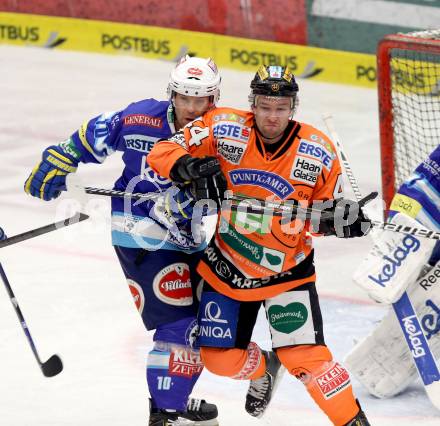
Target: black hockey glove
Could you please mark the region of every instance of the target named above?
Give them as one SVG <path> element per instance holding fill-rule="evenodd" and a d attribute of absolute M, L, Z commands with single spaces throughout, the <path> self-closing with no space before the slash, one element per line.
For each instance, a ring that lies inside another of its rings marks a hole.
<path fill-rule="evenodd" d="M 177 160 L 170 172 L 170 176 L 173 181 L 180 183 L 192 183 L 192 191 L 196 200 L 212 199 L 220 206 L 227 188 L 227 181 L 221 169 L 217 158 L 210 156 L 201 158 L 193 157 L 189 155 L 185 155 Z"/>
<path fill-rule="evenodd" d="M 319 225 L 318 233 L 328 236 L 334 235 L 340 238 L 346 238 L 361 237 L 368 234 L 372 225 L 370 219 L 362 212 L 362 207 L 377 196 L 377 192 L 373 192 L 358 202 L 349 199 L 341 198 L 326 201 L 322 216 L 319 221 Z M 328 206 L 329 202 L 333 205 Z"/>

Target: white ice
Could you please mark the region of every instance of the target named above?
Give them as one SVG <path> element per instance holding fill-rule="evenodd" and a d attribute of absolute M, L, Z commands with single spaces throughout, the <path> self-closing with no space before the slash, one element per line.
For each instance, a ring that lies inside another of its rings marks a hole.
<path fill-rule="evenodd" d="M 1 250 L 0 257 L 43 360 L 55 353 L 61 354 L 65 368 L 61 374 L 53 378 L 44 378 L 38 368 L 5 291 L 0 288 L 0 426 L 145 426 L 147 422 L 147 390 L 145 376 L 146 355 L 151 347 L 151 333 L 147 333 L 134 306 L 110 242 L 109 225 L 109 200 L 102 198 L 95 201 L 96 210 L 90 220 Z M 28 196 L 23 192 L 23 183 L 46 146 L 62 141 L 86 120 L 102 112 L 120 109 L 130 102 L 148 97 L 164 98 L 170 63 L 122 56 L 108 56 L 39 49 L 0 46 L 0 224 L 10 236 L 68 216 L 64 200 L 46 203 Z M 372 243 L 368 238 L 348 241 L 330 238 L 316 240 L 318 279 L 327 342 L 337 359 L 341 360 L 356 340 L 366 335 L 384 314 L 384 308 L 374 305 L 351 281 L 352 273 Z M 376 91 L 303 80 L 300 84 L 300 104 L 297 118 L 325 130 L 320 114 L 331 111 L 362 191 L 366 193 L 380 188 L 377 96 Z M 316 407 L 299 382 L 286 375 L 265 416 L 260 420 L 249 417 L 243 407 L 247 385 L 204 372 L 193 394 L 218 403 L 221 426 L 242 425 L 329 425 L 329 421 Z M 372 424 L 376 426 L 440 425 L 440 414 L 429 402 L 420 383 L 414 383 L 403 395 L 387 400 L 374 399 L 354 379 L 354 388 Z M 221 105 L 246 108 L 249 83 L 252 73 L 223 70 Z M 120 156 L 116 153 L 102 165 L 82 165 L 78 174 L 87 185 L 109 188 L 121 170 Z M 269 347 L 269 335 L 264 317 L 259 317 L 254 338 L 265 347 Z"/>

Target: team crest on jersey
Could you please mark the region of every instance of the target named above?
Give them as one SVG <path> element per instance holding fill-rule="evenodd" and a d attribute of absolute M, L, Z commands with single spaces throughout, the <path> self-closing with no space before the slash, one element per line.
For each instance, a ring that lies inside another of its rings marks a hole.
<path fill-rule="evenodd" d="M 271 222 L 270 232 L 276 239 L 279 242 L 284 246 L 290 248 L 295 248 L 298 244 L 300 240 L 301 232 L 304 226 L 303 222 L 297 221 L 290 222 L 284 223 L 281 217 L 275 217 Z"/>
<path fill-rule="evenodd" d="M 244 153 L 247 147 L 247 144 L 232 140 L 224 139 L 220 139 L 217 144 L 217 148 L 218 152 L 224 159 L 230 163 L 235 164 L 239 164 L 241 161 Z"/>
<path fill-rule="evenodd" d="M 284 178 L 274 173 L 255 169 L 237 169 L 228 172 L 233 185 L 251 185 L 263 188 L 271 192 L 281 199 L 285 199 L 295 191 L 294 187 Z"/>

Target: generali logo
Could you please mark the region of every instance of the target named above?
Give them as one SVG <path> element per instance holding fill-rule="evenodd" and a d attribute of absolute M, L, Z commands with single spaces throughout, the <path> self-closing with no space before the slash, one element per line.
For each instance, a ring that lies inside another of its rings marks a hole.
<path fill-rule="evenodd" d="M 133 125 L 145 126 L 147 127 L 162 128 L 163 124 L 161 118 L 157 117 L 150 116 L 145 114 L 132 114 L 124 117 L 124 121 L 123 122 L 124 126 Z"/>

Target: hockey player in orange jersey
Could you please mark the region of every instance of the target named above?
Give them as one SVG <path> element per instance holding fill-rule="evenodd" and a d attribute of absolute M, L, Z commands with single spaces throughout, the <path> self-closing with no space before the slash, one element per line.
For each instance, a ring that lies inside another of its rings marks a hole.
<path fill-rule="evenodd" d="M 247 412 L 256 417 L 262 416 L 271 398 L 274 386 L 283 368 L 302 381 L 313 399 L 335 425 L 365 426 L 369 423 L 353 394 L 348 372 L 334 360 L 324 341 L 322 320 L 315 282 L 314 255 L 310 231 L 347 238 L 365 235 L 372 224 L 359 208 L 355 219 L 340 226 L 332 220 L 321 220 L 318 228 L 311 229 L 308 222 L 293 223 L 271 215 L 242 214 L 223 208 L 219 214 L 215 236 L 205 251 L 197 270 L 205 282 L 199 312 L 199 342 L 204 365 L 213 373 L 231 378 L 250 381 L 245 407 Z M 220 203 L 226 188 L 247 197 L 283 201 L 292 200 L 311 206 L 315 200 L 328 200 L 331 212 L 343 194 L 340 164 L 334 146 L 325 134 L 309 125 L 292 120 L 297 103 L 298 84 L 288 68 L 276 66 L 261 66 L 251 83 L 250 101 L 252 113 L 228 108 L 215 108 L 194 121 L 168 140 L 156 144 L 147 160 L 154 170 L 180 184 L 191 183 L 196 199 L 213 199 Z M 273 351 L 263 351 L 251 339 L 260 306 L 265 308 L 271 332 Z"/>

